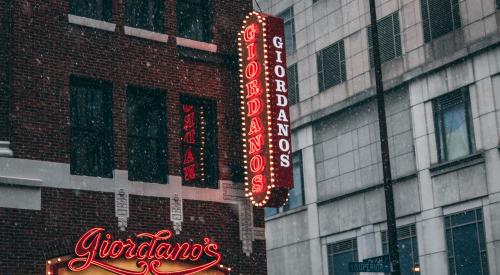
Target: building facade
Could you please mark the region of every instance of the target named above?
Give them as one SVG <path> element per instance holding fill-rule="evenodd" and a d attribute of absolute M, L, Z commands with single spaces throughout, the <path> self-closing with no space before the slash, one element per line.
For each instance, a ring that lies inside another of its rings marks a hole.
<path fill-rule="evenodd" d="M 492 0 L 376 0 L 382 66 L 386 98 L 386 108 L 402 274 L 500 274 L 500 157 L 499 152 L 500 130 L 500 29 L 500 2 Z M 369 2 L 361 0 L 254 0 L 255 8 L 284 18 L 287 25 L 287 52 L 289 84 L 290 100 L 295 103 L 291 108 L 295 173 L 295 186 L 288 205 L 279 209 L 266 209 L 266 244 L 269 274 L 349 274 L 347 263 L 387 254 L 386 220 L 374 75 L 372 61 Z"/>
<path fill-rule="evenodd" d="M 50 266 L 73 256 L 75 243 L 82 234 L 95 227 L 103 228 L 115 238 L 125 238 L 146 232 L 153 234 L 161 230 L 172 230 L 176 242 L 204 242 L 206 236 L 218 245 L 223 258 L 212 274 L 266 274 L 263 209 L 254 209 L 245 198 L 242 184 L 238 77 L 236 38 L 244 16 L 253 8 L 250 1 L 101 0 L 37 1 L 9 1 L 0 2 L 0 232 L 0 274 L 70 274 Z"/>

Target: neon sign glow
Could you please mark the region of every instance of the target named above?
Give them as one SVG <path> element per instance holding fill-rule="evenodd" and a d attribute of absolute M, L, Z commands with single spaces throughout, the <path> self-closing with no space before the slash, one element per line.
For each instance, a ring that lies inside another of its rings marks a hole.
<path fill-rule="evenodd" d="M 291 135 L 289 115 L 284 38 L 284 25 L 283 20 L 266 14 L 250 12 L 243 22 L 242 29 L 238 37 L 240 74 L 242 129 L 243 133 L 243 146 L 245 177 L 245 194 L 255 206 L 279 207 L 288 200 L 288 191 L 293 188 L 293 181 L 291 159 Z"/>
<path fill-rule="evenodd" d="M 137 234 L 137 237 L 148 239 L 144 242 L 138 243 L 130 238 L 124 241 L 120 240 L 112 240 L 111 234 L 105 234 L 103 228 L 93 228 L 88 231 L 80 238 L 75 247 L 76 257 L 68 261 L 68 268 L 72 271 L 76 272 L 85 270 L 91 266 L 95 266 L 116 274 L 129 275 L 144 275 L 148 274 L 161 275 L 177 275 L 194 274 L 211 268 L 217 266 L 223 257 L 219 251 L 219 245 L 213 242 L 206 236 L 201 243 L 190 244 L 186 242 L 173 244 L 169 242 L 173 235 L 172 231 L 168 230 L 161 230 L 154 234 L 146 233 Z M 159 271 L 162 261 L 184 261 L 197 262 L 204 256 L 211 261 L 184 270 L 176 271 Z M 143 270 L 137 271 L 126 270 L 108 263 L 106 260 L 124 258 L 128 260 L 137 260 L 137 266 Z"/>

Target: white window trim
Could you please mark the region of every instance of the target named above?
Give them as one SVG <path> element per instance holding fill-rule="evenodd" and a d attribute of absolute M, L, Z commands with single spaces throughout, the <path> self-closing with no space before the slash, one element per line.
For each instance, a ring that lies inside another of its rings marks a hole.
<path fill-rule="evenodd" d="M 115 32 L 116 28 L 116 24 L 100 20 L 93 19 L 91 18 L 83 17 L 71 14 L 68 14 L 68 22 L 72 24 L 79 25 L 83 26 L 97 29 L 111 32 Z"/>
<path fill-rule="evenodd" d="M 160 42 L 167 43 L 168 41 L 168 35 L 166 34 L 151 31 L 143 29 L 126 26 L 124 26 L 124 33 L 127 35 L 141 38 Z"/>
<path fill-rule="evenodd" d="M 210 43 L 184 38 L 178 37 L 176 37 L 176 44 L 179 46 L 187 47 L 210 52 L 214 53 L 217 52 L 217 45 Z"/>

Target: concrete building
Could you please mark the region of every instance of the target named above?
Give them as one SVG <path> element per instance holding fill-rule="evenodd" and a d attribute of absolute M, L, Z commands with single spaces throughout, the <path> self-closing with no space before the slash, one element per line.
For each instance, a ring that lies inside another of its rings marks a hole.
<path fill-rule="evenodd" d="M 413 274 L 414 267 L 419 266 L 423 275 L 444 274 L 500 274 L 500 157 L 499 153 L 500 129 L 500 0 L 376 0 L 383 67 L 390 149 L 400 250 L 403 274 Z M 369 41 L 369 5 L 367 0 L 260 0 L 254 3 L 255 8 L 284 18 L 287 25 L 287 57 L 289 69 L 289 86 L 294 104 L 291 108 L 296 171 L 295 184 L 288 207 L 266 210 L 266 240 L 269 274 L 317 274 L 330 275 L 349 274 L 346 264 L 387 253 L 384 197 L 373 71 L 370 60 L 371 48 Z"/>

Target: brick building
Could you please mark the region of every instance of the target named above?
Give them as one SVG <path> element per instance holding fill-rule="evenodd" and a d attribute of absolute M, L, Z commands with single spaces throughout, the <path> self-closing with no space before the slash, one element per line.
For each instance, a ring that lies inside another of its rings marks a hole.
<path fill-rule="evenodd" d="M 91 227 L 102 227 L 118 236 L 130 236 L 143 231 L 153 233 L 162 229 L 175 229 L 177 240 L 199 241 L 206 235 L 220 244 L 222 263 L 235 274 L 266 274 L 263 212 L 255 209 L 244 199 L 241 183 L 240 159 L 239 107 L 235 39 L 243 17 L 252 7 L 251 1 L 100 0 L 90 1 L 69 0 L 63 1 L 8 0 L 0 2 L 0 230 L 0 274 L 45 274 L 48 260 L 70 255 L 77 238 Z"/>

